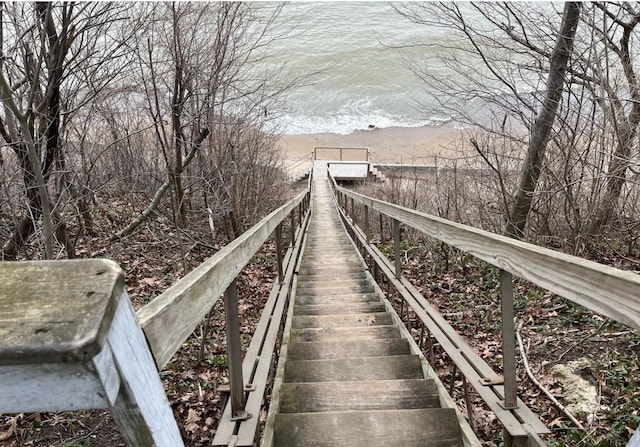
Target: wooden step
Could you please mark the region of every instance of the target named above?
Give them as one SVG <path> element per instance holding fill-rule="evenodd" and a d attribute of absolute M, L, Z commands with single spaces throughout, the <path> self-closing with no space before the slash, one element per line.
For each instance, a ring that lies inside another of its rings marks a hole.
<path fill-rule="evenodd" d="M 386 356 L 395 355 L 407 355 L 411 353 L 408 340 L 401 338 L 394 338 L 390 339 L 362 340 L 347 340 L 323 342 L 311 342 L 289 343 L 287 353 L 287 360 L 311 360 L 366 357 Z"/>
<path fill-rule="evenodd" d="M 313 278 L 317 276 L 322 275 L 347 274 L 355 272 L 362 272 L 364 267 L 360 263 L 357 265 L 343 266 L 339 267 L 333 266 L 328 267 L 312 266 L 308 266 L 305 268 L 300 267 L 299 272 L 298 270 L 299 277 L 306 278 Z"/>
<path fill-rule="evenodd" d="M 338 315 L 350 313 L 374 313 L 387 311 L 385 305 L 380 301 L 377 302 L 373 301 L 372 302 L 358 303 L 337 303 L 333 302 L 328 304 L 305 304 L 298 302 L 295 303 L 293 311 L 293 315 Z"/>
<path fill-rule="evenodd" d="M 300 383 L 284 383 L 280 390 L 280 413 L 295 413 L 341 411 L 385 410 L 398 409 L 439 408 L 440 404 L 436 386 L 433 380 L 421 379 L 406 379 L 402 380 L 386 380 L 343 382 Z"/>
<path fill-rule="evenodd" d="M 302 291 L 297 293 L 296 298 L 296 304 L 348 304 L 371 303 L 380 302 L 381 298 L 372 291 L 360 293 L 349 293 L 348 291 L 343 293 L 341 289 L 336 289 L 317 294 L 311 293 L 307 290 Z"/>
<path fill-rule="evenodd" d="M 352 447 L 391 446 L 414 447 L 462 447 L 462 440 L 454 409 L 416 409 L 412 410 L 389 410 L 313 413 L 293 413 L 277 414 L 275 421 L 274 444 L 280 447 L 305 447 L 309 446 L 320 447 L 348 446 Z"/>
<path fill-rule="evenodd" d="M 353 340 L 372 339 L 399 338 L 400 334 L 398 327 L 390 326 L 376 326 L 372 327 L 348 328 L 339 327 L 331 328 L 316 328 L 292 329 L 290 335 L 291 342 L 309 342 L 330 341 L 345 340 L 349 339 Z"/>
<path fill-rule="evenodd" d="M 345 359 L 335 359 L 287 361 L 285 365 L 284 382 L 326 382 L 407 379 L 424 379 L 420 358 L 416 355 L 398 355 L 385 357 L 364 357 Z"/>
<path fill-rule="evenodd" d="M 343 287 L 370 287 L 371 283 L 365 278 L 330 279 L 308 278 L 300 278 L 297 285 L 298 290 L 303 289 L 303 290 L 310 289 L 321 289 Z"/>
<path fill-rule="evenodd" d="M 325 287 L 317 289 L 304 288 L 296 292 L 297 296 L 315 297 L 320 296 L 335 296 L 362 295 L 368 294 L 369 295 L 375 295 L 373 285 L 369 284 L 365 285 L 343 286 L 329 287 Z"/>
<path fill-rule="evenodd" d="M 338 281 L 348 279 L 359 280 L 367 278 L 366 271 L 360 267 L 356 267 L 351 269 L 339 270 L 332 271 L 325 273 L 321 271 L 314 273 L 306 273 L 298 276 L 299 282 L 304 281 L 315 281 L 313 280 L 324 281 L 336 280 Z"/>
<path fill-rule="evenodd" d="M 317 271 L 318 269 L 329 268 L 345 269 L 358 267 L 362 268 L 362 264 L 357 256 L 347 256 L 338 258 L 331 260 L 324 256 L 321 260 L 309 258 L 303 258 L 299 270 L 301 272 L 312 271 Z"/>
<path fill-rule="evenodd" d="M 312 316 L 294 316 L 292 320 L 292 328 L 297 329 L 306 328 L 351 327 L 368 327 L 384 325 L 392 325 L 393 323 L 391 316 L 388 312 L 383 312 L 379 313 L 350 314 L 342 315 Z"/>

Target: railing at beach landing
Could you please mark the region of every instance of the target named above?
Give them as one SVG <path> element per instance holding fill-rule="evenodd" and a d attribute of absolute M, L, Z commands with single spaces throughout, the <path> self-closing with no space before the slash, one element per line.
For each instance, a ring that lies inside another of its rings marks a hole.
<path fill-rule="evenodd" d="M 334 197 L 348 232 L 368 264 L 373 276 L 379 284 L 386 284 L 387 297 L 393 303 L 398 303 L 398 313 L 409 325 L 409 308 L 420 326 L 417 342 L 434 367 L 434 343 L 438 342 L 454 364 L 449 394 L 453 391 L 456 374 L 461 373 L 469 424 L 474 427 L 472 408 L 469 401 L 468 385 L 471 385 L 503 425 L 505 446 L 546 446 L 539 434 L 550 432 L 517 396 L 516 359 L 514 312 L 513 274 L 633 329 L 640 329 L 640 279 L 639 275 L 477 229 L 359 194 L 339 186 L 333 178 L 329 177 Z M 503 356 L 502 375 L 498 375 L 466 342 L 432 305 L 427 301 L 402 273 L 401 238 L 400 225 L 405 225 L 500 268 L 499 284 L 501 304 Z M 394 262 L 390 262 L 377 246 L 371 243 L 372 221 L 380 220 L 381 226 L 383 218 L 391 220 L 393 229 Z M 626 447 L 640 447 L 640 430 L 637 431 Z"/>
<path fill-rule="evenodd" d="M 131 446 L 182 446 L 183 442 L 158 374 L 220 298 L 224 294 L 229 372 L 229 402 L 225 407 L 214 444 L 252 445 L 260 427 L 259 412 L 268 389 L 281 334 L 284 311 L 294 282 L 294 268 L 301 249 L 301 241 L 309 220 L 311 175 L 308 187 L 291 201 L 274 211 L 148 304 L 135 313 L 125 289 L 123 272 L 114 261 L 96 259 L 61 261 L 0 263 L 0 413 L 45 412 L 97 409 L 109 409 L 127 444 Z M 278 276 L 243 361 L 240 340 L 236 278 L 243 268 L 274 232 L 276 245 Z M 288 248 L 284 254 L 283 225 L 287 216 L 290 222 Z"/>

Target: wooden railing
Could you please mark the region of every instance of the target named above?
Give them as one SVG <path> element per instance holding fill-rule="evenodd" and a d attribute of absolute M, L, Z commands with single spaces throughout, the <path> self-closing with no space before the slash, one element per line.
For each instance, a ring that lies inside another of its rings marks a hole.
<path fill-rule="evenodd" d="M 230 384 L 230 395 L 216 439 L 226 436 L 219 445 L 253 445 L 237 443 L 237 436 L 257 436 L 259 424 L 259 413 L 280 334 L 281 323 L 310 209 L 310 176 L 308 188 L 293 199 L 264 218 L 135 314 L 125 289 L 123 272 L 114 261 L 96 259 L 64 261 L 0 263 L 0 413 L 109 409 L 129 446 L 182 446 L 183 442 L 158 374 L 224 293 L 225 300 Z M 278 278 L 263 311 L 269 318 L 261 319 L 243 361 L 241 351 L 235 281 L 241 270 L 275 231 Z M 288 216 L 291 223 L 289 248 L 283 256 L 282 223 Z"/>
<path fill-rule="evenodd" d="M 477 229 L 359 194 L 339 186 L 330 178 L 332 189 L 348 229 L 361 249 L 372 263 L 370 267 L 376 280 L 383 277 L 420 319 L 424 325 L 419 344 L 434 337 L 447 353 L 463 376 L 466 395 L 466 383 L 470 384 L 494 412 L 505 428 L 505 445 L 545 445 L 538 435 L 548 431 L 517 396 L 514 313 L 512 275 L 516 275 L 550 291 L 634 329 L 640 328 L 640 275 L 624 271 L 527 243 Z M 503 362 L 503 376 L 499 377 L 491 368 L 440 315 L 402 274 L 400 224 L 411 227 L 487 262 L 499 268 L 502 324 Z M 370 213 L 372 209 L 393 220 L 394 249 L 395 257 L 393 265 L 380 250 L 370 243 Z"/>

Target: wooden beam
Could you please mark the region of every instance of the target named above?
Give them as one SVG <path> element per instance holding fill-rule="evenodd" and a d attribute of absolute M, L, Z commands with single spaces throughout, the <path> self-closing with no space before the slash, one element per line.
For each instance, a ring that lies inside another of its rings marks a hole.
<path fill-rule="evenodd" d="M 238 274 L 292 209 L 302 203 L 309 191 L 305 190 L 291 201 L 274 211 L 187 275 L 151 302 L 138 311 L 138 317 L 154 356 L 158 369 L 162 369 L 210 310 Z"/>
<path fill-rule="evenodd" d="M 347 196 L 428 235 L 471 254 L 489 263 L 612 319 L 640 330 L 640 275 L 606 266 L 598 263 L 492 233 L 358 194 L 336 185 L 336 189 Z"/>

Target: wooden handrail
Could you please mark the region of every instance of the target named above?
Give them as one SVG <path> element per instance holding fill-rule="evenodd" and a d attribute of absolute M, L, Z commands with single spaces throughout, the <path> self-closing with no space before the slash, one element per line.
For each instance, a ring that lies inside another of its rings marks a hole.
<path fill-rule="evenodd" d="M 492 233 L 473 227 L 457 223 L 359 194 L 339 186 L 332 180 L 337 191 L 355 201 L 403 223 L 441 241 L 460 249 L 478 258 L 603 315 L 635 329 L 640 329 L 640 275 L 625 271 L 528 243 Z"/>
<path fill-rule="evenodd" d="M 191 334 L 239 273 L 279 225 L 295 207 L 307 200 L 309 190 L 308 188 L 286 204 L 277 209 L 195 269 L 137 312 L 138 319 L 145 334 L 157 366 L 160 371 L 169 361 L 182 344 Z"/>

